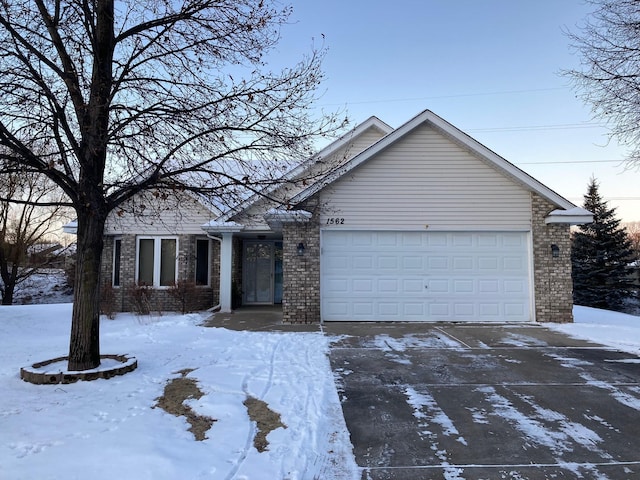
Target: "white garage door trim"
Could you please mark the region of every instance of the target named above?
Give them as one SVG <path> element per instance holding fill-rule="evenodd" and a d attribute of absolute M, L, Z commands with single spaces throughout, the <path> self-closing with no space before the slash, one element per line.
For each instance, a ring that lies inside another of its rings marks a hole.
<path fill-rule="evenodd" d="M 481 322 L 527 322 L 533 320 L 530 263 L 529 232 L 441 232 L 333 230 L 321 230 L 321 316 L 323 321 L 458 321 Z"/>

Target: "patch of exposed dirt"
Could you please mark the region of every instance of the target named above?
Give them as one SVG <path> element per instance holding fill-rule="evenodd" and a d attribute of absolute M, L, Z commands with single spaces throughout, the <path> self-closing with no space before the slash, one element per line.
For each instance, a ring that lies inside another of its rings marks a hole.
<path fill-rule="evenodd" d="M 251 421 L 255 421 L 257 425 L 257 431 L 254 440 L 254 446 L 259 452 L 263 452 L 268 449 L 268 442 L 266 438 L 270 432 L 278 428 L 287 428 L 287 426 L 281 422 L 280 414 L 273 411 L 269 408 L 268 404 L 261 400 L 249 396 L 243 403 L 246 407 Z"/>
<path fill-rule="evenodd" d="M 196 414 L 190 407 L 183 403 L 188 399 L 197 399 L 202 398 L 203 394 L 198 387 L 195 379 L 185 377 L 191 372 L 196 369 L 184 369 L 174 373 L 181 373 L 181 377 L 170 380 L 165 387 L 163 395 L 156 399 L 157 403 L 153 408 L 158 407 L 175 416 L 185 416 L 191 427 L 188 429 L 194 434 L 196 441 L 201 441 L 207 438 L 206 433 L 216 420 L 210 417 Z"/>

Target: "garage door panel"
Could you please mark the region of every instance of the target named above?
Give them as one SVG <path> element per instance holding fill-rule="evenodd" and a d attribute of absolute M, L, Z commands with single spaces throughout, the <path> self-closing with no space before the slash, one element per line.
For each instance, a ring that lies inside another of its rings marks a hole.
<path fill-rule="evenodd" d="M 357 294 L 360 293 L 375 293 L 374 286 L 374 281 L 370 278 L 363 278 L 361 279 L 352 279 L 352 291 Z"/>
<path fill-rule="evenodd" d="M 325 269 L 332 271 L 338 271 L 342 270 L 351 271 L 351 266 L 350 257 L 343 255 L 332 255 L 331 257 L 327 257 L 325 264 Z M 354 257 L 354 262 L 356 261 Z"/>
<path fill-rule="evenodd" d="M 507 294 L 526 294 L 528 288 L 527 283 L 520 279 L 514 279 L 512 280 L 505 280 L 503 283 L 503 287 L 502 291 Z"/>
<path fill-rule="evenodd" d="M 451 283 L 453 283 L 453 292 L 457 294 L 470 294 L 477 293 L 477 282 L 470 280 L 455 280 Z"/>
<path fill-rule="evenodd" d="M 462 256 L 453 257 L 453 262 L 452 266 L 454 271 L 470 271 L 474 269 L 474 258 L 469 256 L 470 257 Z"/>
<path fill-rule="evenodd" d="M 503 270 L 510 272 L 525 272 L 527 268 L 526 260 L 520 257 L 510 256 L 512 257 L 505 257 L 503 260 Z"/>
<path fill-rule="evenodd" d="M 366 316 L 370 317 L 374 314 L 373 305 L 369 302 L 364 303 L 360 302 L 353 302 L 353 314 L 356 316 Z"/>
<path fill-rule="evenodd" d="M 501 282 L 497 279 L 480 279 L 478 282 L 478 289 L 479 293 L 486 294 L 493 294 L 501 292 L 500 287 Z"/>
<path fill-rule="evenodd" d="M 348 258 L 344 257 L 339 257 L 342 263 L 338 265 L 332 265 L 331 267 L 339 269 L 348 269 L 351 263 L 351 268 L 353 269 L 366 271 L 367 272 L 373 269 L 375 258 L 371 255 L 354 255 L 350 263 Z"/>
<path fill-rule="evenodd" d="M 405 302 L 403 305 L 403 316 L 408 317 L 415 317 L 424 318 L 426 313 L 425 308 L 425 304 L 421 302 L 420 303 L 414 302 Z"/>
<path fill-rule="evenodd" d="M 494 318 L 500 316 L 500 305 L 496 302 L 494 303 L 480 303 L 478 307 L 478 311 L 480 319 L 489 318 Z"/>
<path fill-rule="evenodd" d="M 425 281 L 420 278 L 403 278 L 402 281 L 402 292 L 409 294 L 423 294 L 425 289 Z"/>
<path fill-rule="evenodd" d="M 399 263 L 400 259 L 396 256 L 381 256 L 377 258 L 377 265 L 378 269 L 383 270 L 390 270 L 394 271 L 398 270 Z"/>
<path fill-rule="evenodd" d="M 467 321 L 529 321 L 531 309 L 527 234 L 498 232 L 388 232 L 322 231 L 321 291 L 323 320 L 374 321 L 379 320 L 440 321 L 452 320 Z"/>
<path fill-rule="evenodd" d="M 338 295 L 344 292 L 349 290 L 349 279 L 345 278 L 338 278 L 334 277 L 329 279 L 325 282 L 323 286 L 326 291 L 326 295 L 338 294 Z"/>
<path fill-rule="evenodd" d="M 500 263 L 498 256 L 487 257 L 489 256 L 478 257 L 478 270 L 481 272 L 498 272 Z"/>

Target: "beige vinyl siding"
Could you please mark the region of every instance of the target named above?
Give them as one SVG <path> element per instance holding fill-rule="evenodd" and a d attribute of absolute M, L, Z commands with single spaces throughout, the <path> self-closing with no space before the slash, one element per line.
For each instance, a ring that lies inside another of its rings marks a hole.
<path fill-rule="evenodd" d="M 131 202 L 120 209 L 116 210 L 109 215 L 105 229 L 105 234 L 110 235 L 132 234 L 155 235 L 163 235 L 188 234 L 203 235 L 202 225 L 216 218 L 217 214 L 212 212 L 191 196 L 183 195 L 178 199 L 159 200 L 154 198 L 149 200 L 147 208 L 141 209 L 140 205 L 146 203 L 136 200 L 135 213 L 131 213 Z M 118 213 L 121 209 L 123 213 Z"/>
<path fill-rule="evenodd" d="M 317 162 L 312 165 L 296 178 L 303 181 L 288 183 L 283 185 L 270 195 L 271 199 L 264 198 L 259 200 L 244 212 L 233 219 L 249 227 L 268 228 L 263 218 L 264 213 L 272 208 L 278 208 L 309 185 L 349 159 L 361 152 L 384 136 L 386 134 L 377 128 L 371 127 L 351 139 L 346 146 L 338 150 L 326 158 L 319 158 Z"/>
<path fill-rule="evenodd" d="M 352 228 L 411 229 L 443 229 L 529 230 L 531 222 L 530 193 L 518 184 L 501 174 L 445 136 L 426 125 L 422 125 L 344 176 L 321 193 L 321 227 Z"/>

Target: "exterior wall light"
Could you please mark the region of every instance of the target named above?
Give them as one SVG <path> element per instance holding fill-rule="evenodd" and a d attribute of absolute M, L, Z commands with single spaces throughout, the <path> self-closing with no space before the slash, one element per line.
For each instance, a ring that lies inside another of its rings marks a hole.
<path fill-rule="evenodd" d="M 301 241 L 297 246 L 297 254 L 298 256 L 302 256 L 304 255 L 305 247 L 303 243 Z"/>
<path fill-rule="evenodd" d="M 560 256 L 560 249 L 558 245 L 552 243 L 551 248 L 552 257 L 556 258 Z"/>

